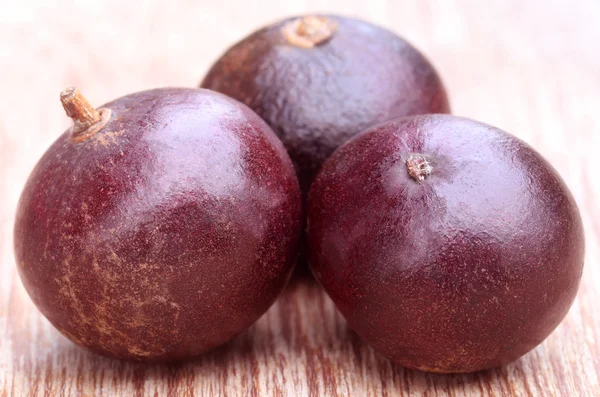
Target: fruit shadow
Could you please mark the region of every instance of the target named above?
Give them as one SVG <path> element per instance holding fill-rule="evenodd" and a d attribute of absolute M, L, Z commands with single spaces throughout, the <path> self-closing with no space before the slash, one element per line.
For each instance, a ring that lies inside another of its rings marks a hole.
<path fill-rule="evenodd" d="M 220 347 L 196 359 L 170 363 L 135 363 L 104 358 L 79 349 L 65 341 L 62 352 L 72 357 L 67 362 L 77 361 L 76 378 L 97 384 L 99 379 L 110 380 L 115 388 L 132 391 L 132 395 L 154 394 L 163 395 L 221 395 L 240 387 L 244 390 L 268 389 L 282 395 L 292 381 L 320 395 L 343 395 L 362 390 L 386 390 L 394 394 L 404 392 L 426 395 L 442 391 L 448 394 L 491 394 L 492 386 L 507 388 L 509 394 L 512 382 L 524 377 L 520 361 L 509 367 L 469 374 L 441 375 L 406 369 L 394 364 L 378 354 L 351 331 L 332 303 L 312 277 L 293 277 L 286 289 L 270 310 L 247 331 Z"/>
<path fill-rule="evenodd" d="M 506 366 L 469 373 L 441 374 L 409 369 L 394 363 L 378 353 L 363 341 L 354 331 L 347 327 L 346 336 L 348 343 L 352 348 L 354 357 L 347 357 L 348 361 L 355 360 L 357 367 L 361 368 L 362 375 L 366 381 L 372 385 L 378 385 L 383 389 L 390 391 L 403 392 L 409 395 L 435 396 L 440 395 L 458 396 L 465 395 L 494 395 L 501 391 L 503 395 L 518 395 L 520 390 L 515 390 L 515 384 L 521 383 L 525 384 L 526 377 L 522 367 L 522 359 Z"/>
<path fill-rule="evenodd" d="M 76 379 L 76 391 L 80 392 L 88 385 L 108 384 L 109 390 L 131 391 L 131 395 L 187 395 L 225 395 L 229 387 L 241 387 L 245 390 L 257 389 L 256 377 L 259 372 L 283 372 L 290 361 L 299 360 L 303 350 L 303 336 L 297 335 L 293 328 L 303 317 L 300 301 L 308 305 L 323 294 L 308 270 L 294 274 L 285 290 L 270 310 L 250 328 L 227 343 L 197 358 L 173 362 L 141 363 L 100 356 L 78 347 L 56 332 L 54 354 L 38 359 L 35 378 L 59 380 L 58 388 L 68 387 Z"/>

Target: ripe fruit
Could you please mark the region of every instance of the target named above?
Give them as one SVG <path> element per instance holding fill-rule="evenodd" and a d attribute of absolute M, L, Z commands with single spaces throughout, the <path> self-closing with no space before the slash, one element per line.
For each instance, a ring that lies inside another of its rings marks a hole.
<path fill-rule="evenodd" d="M 325 159 L 340 145 L 355 134 L 376 123 L 395 117 L 426 113 L 448 113 L 449 106 L 445 90 L 435 70 L 422 54 L 401 38 L 387 30 L 359 20 L 338 16 L 305 16 L 283 20 L 257 31 L 233 46 L 212 66 L 200 86 L 224 93 L 245 103 L 262 117 L 282 140 L 297 170 L 301 189 L 306 196 L 314 176 Z"/>
<path fill-rule="evenodd" d="M 280 142 L 265 123 L 247 107 L 227 97 L 206 90 L 172 88 L 147 91 L 125 96 L 105 105 L 98 114 L 76 90 L 67 90 L 60 96 L 67 112 L 75 124 L 48 149 L 33 171 L 21 196 L 15 227 L 15 254 L 21 278 L 34 302 L 53 325 L 78 345 L 112 357 L 152 361 L 179 359 L 200 354 L 238 335 L 264 313 L 283 289 L 292 271 L 300 232 L 300 193 L 293 166 Z"/>
<path fill-rule="evenodd" d="M 525 143 L 498 129 L 473 121 L 446 115 L 426 115 L 392 121 L 377 126 L 351 140 L 335 152 L 323 166 L 310 191 L 308 209 L 308 236 L 311 268 L 352 328 L 376 349 L 394 361 L 406 367 L 435 372 L 469 372 L 502 365 L 520 357 L 545 339 L 565 316 L 576 294 L 584 261 L 584 238 L 580 216 L 574 200 L 561 178 L 546 160 Z"/>

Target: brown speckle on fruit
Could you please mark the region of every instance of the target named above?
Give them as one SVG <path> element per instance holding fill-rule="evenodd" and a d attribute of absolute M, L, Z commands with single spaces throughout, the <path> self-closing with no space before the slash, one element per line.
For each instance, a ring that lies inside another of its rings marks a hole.
<path fill-rule="evenodd" d="M 125 130 L 122 130 L 118 131 L 103 131 L 102 134 L 97 135 L 95 141 L 99 144 L 105 146 L 114 145 L 118 145 L 119 141 L 117 138 L 124 133 L 125 133 Z"/>
<path fill-rule="evenodd" d="M 421 154 L 412 154 L 406 159 L 406 164 L 408 173 L 412 178 L 418 182 L 422 181 L 426 178 L 430 176 L 433 169 L 427 157 Z"/>

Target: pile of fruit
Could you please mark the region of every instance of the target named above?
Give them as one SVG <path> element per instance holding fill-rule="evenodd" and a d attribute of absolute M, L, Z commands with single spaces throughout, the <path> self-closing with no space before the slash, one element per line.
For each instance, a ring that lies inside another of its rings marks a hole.
<path fill-rule="evenodd" d="M 185 359 L 213 349 L 248 328 L 271 306 L 286 285 L 296 263 L 309 268 L 355 332 L 382 354 L 405 367 L 438 372 L 468 372 L 502 365 L 521 356 L 543 341 L 565 316 L 576 295 L 583 268 L 584 240 L 581 220 L 575 201 L 559 175 L 541 155 L 516 137 L 488 125 L 451 115 L 444 84 L 428 60 L 405 40 L 384 29 L 359 20 L 336 16 L 303 16 L 284 20 L 257 31 L 230 48 L 213 66 L 198 88 L 162 88 L 126 95 L 95 110 L 74 87 L 61 92 L 61 102 L 74 124 L 44 153 L 26 184 L 18 208 L 15 229 L 15 257 L 23 283 L 38 308 L 60 332 L 78 345 L 111 357 L 150 361 Z"/>

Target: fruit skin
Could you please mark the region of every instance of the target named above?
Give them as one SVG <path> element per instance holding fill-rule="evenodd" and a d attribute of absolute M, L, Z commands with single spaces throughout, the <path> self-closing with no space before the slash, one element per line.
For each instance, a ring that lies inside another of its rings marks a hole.
<path fill-rule="evenodd" d="M 150 361 L 180 359 L 201 354 L 240 333 L 261 316 L 284 288 L 294 264 L 301 227 L 301 202 L 297 179 L 286 151 L 267 125 L 247 107 L 227 97 L 206 90 L 173 88 L 147 91 L 125 96 L 103 106 L 112 110 L 110 124 L 87 140 L 76 144 L 67 131 L 46 152 L 33 171 L 22 194 L 15 223 L 15 255 L 22 281 L 34 302 L 55 327 L 74 342 L 95 352 L 114 357 Z"/>
<path fill-rule="evenodd" d="M 376 126 L 345 144 L 324 164 L 310 191 L 308 209 L 308 236 L 312 271 L 353 329 L 377 350 L 397 363 L 410 368 L 438 372 L 470 372 L 503 365 L 530 351 L 550 334 L 566 314 L 576 295 L 584 262 L 584 236 L 578 208 L 567 187 L 552 166 L 528 145 L 501 130 L 471 120 L 445 115 L 426 115 L 392 121 Z M 414 153 L 424 154 L 432 167 L 431 174 L 420 182 L 409 176 L 405 160 Z"/>
<path fill-rule="evenodd" d="M 329 39 L 308 49 L 290 44 L 282 30 L 298 17 L 285 19 L 257 31 L 233 46 L 213 65 L 200 86 L 221 92 L 245 103 L 262 117 L 282 140 L 297 170 L 302 193 L 306 196 L 314 176 L 323 162 L 339 146 L 352 136 L 379 122 L 396 117 L 427 113 L 446 113 L 450 111 L 445 89 L 435 70 L 425 57 L 407 42 L 390 31 L 360 20 L 332 15 L 319 16 L 331 21 L 338 26 Z"/>

